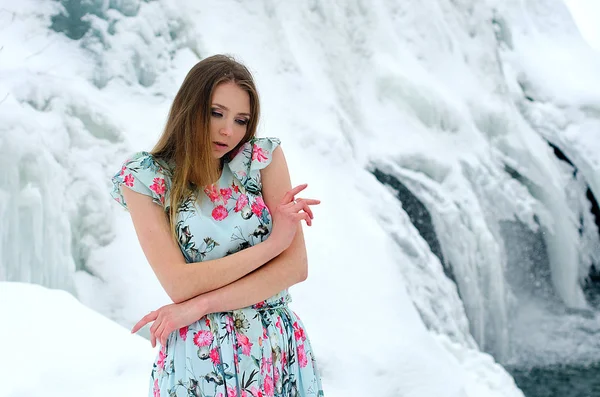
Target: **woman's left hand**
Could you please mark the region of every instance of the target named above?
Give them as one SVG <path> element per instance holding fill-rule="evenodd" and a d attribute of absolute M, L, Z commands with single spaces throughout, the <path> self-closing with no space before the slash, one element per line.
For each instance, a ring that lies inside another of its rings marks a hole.
<path fill-rule="evenodd" d="M 198 320 L 205 315 L 198 304 L 194 304 L 194 299 L 177 304 L 173 303 L 162 307 L 157 310 L 151 312 L 145 316 L 132 328 L 131 333 L 135 333 L 145 325 L 153 321 L 154 323 L 150 329 L 151 339 L 150 339 L 152 347 L 156 347 L 157 338 L 162 346 L 165 346 L 168 336 L 173 332 L 181 328 L 189 325 Z"/>

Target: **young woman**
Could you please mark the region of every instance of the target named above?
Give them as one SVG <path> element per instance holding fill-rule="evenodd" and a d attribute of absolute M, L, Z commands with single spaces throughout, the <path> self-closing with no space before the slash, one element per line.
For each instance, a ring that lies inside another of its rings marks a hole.
<path fill-rule="evenodd" d="M 174 303 L 149 313 L 134 326 L 132 333 L 151 321 L 151 341 L 153 348 L 159 340 L 161 347 L 152 369 L 149 395 L 154 397 L 189 396 L 230 397 L 291 396 L 323 396 L 321 383 L 312 349 L 304 327 L 297 315 L 287 307 L 291 299 L 286 288 L 307 279 L 307 258 L 300 220 L 310 226 L 314 217 L 310 207 L 320 200 L 295 197 L 308 185 L 292 188 L 285 158 L 278 138 L 255 138 L 259 115 L 259 99 L 251 74 L 244 66 L 227 56 L 217 55 L 202 60 L 191 69 L 174 99 L 164 132 L 151 152 L 138 152 L 123 164 L 122 168 L 113 178 L 113 198 L 129 211 L 143 251 L 161 284 Z"/>

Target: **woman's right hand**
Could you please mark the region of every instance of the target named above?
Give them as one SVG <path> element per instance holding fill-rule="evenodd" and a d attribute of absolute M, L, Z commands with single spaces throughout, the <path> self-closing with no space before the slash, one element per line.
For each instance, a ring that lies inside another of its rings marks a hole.
<path fill-rule="evenodd" d="M 321 200 L 313 199 L 299 198 L 295 199 L 295 195 L 306 188 L 308 184 L 302 184 L 288 191 L 284 196 L 280 204 L 271 211 L 273 226 L 271 233 L 268 239 L 282 251 L 288 248 L 293 240 L 298 229 L 298 222 L 304 219 L 308 226 L 312 226 L 312 220 L 314 216 L 310 206 L 319 204 Z"/>

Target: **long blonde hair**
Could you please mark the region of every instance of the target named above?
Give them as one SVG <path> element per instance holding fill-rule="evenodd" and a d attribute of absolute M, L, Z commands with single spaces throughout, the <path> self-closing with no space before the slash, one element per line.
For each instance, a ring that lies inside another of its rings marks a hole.
<path fill-rule="evenodd" d="M 228 55 L 214 55 L 199 62 L 189 71 L 173 101 L 163 133 L 150 153 L 170 164 L 175 164 L 172 170 L 170 197 L 169 221 L 173 237 L 177 242 L 176 218 L 178 207 L 191 192 L 192 185 L 203 187 L 217 180 L 220 170 L 216 167 L 211 152 L 210 121 L 212 96 L 217 85 L 228 82 L 233 82 L 248 93 L 250 100 L 250 116 L 245 136 L 230 153 L 235 153 L 239 147 L 255 136 L 260 113 L 259 97 L 251 74 L 245 66 Z M 221 162 L 222 167 L 225 155 Z"/>

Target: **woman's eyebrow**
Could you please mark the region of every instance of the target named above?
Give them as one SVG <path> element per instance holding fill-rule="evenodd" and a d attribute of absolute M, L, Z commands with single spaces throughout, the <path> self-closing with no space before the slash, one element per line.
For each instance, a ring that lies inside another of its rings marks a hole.
<path fill-rule="evenodd" d="M 223 105 L 217 103 L 213 103 L 213 107 L 214 106 L 224 109 L 223 110 L 229 111 L 230 109 Z M 248 113 L 238 113 L 238 115 L 242 115 L 250 117 L 250 114 Z"/>

